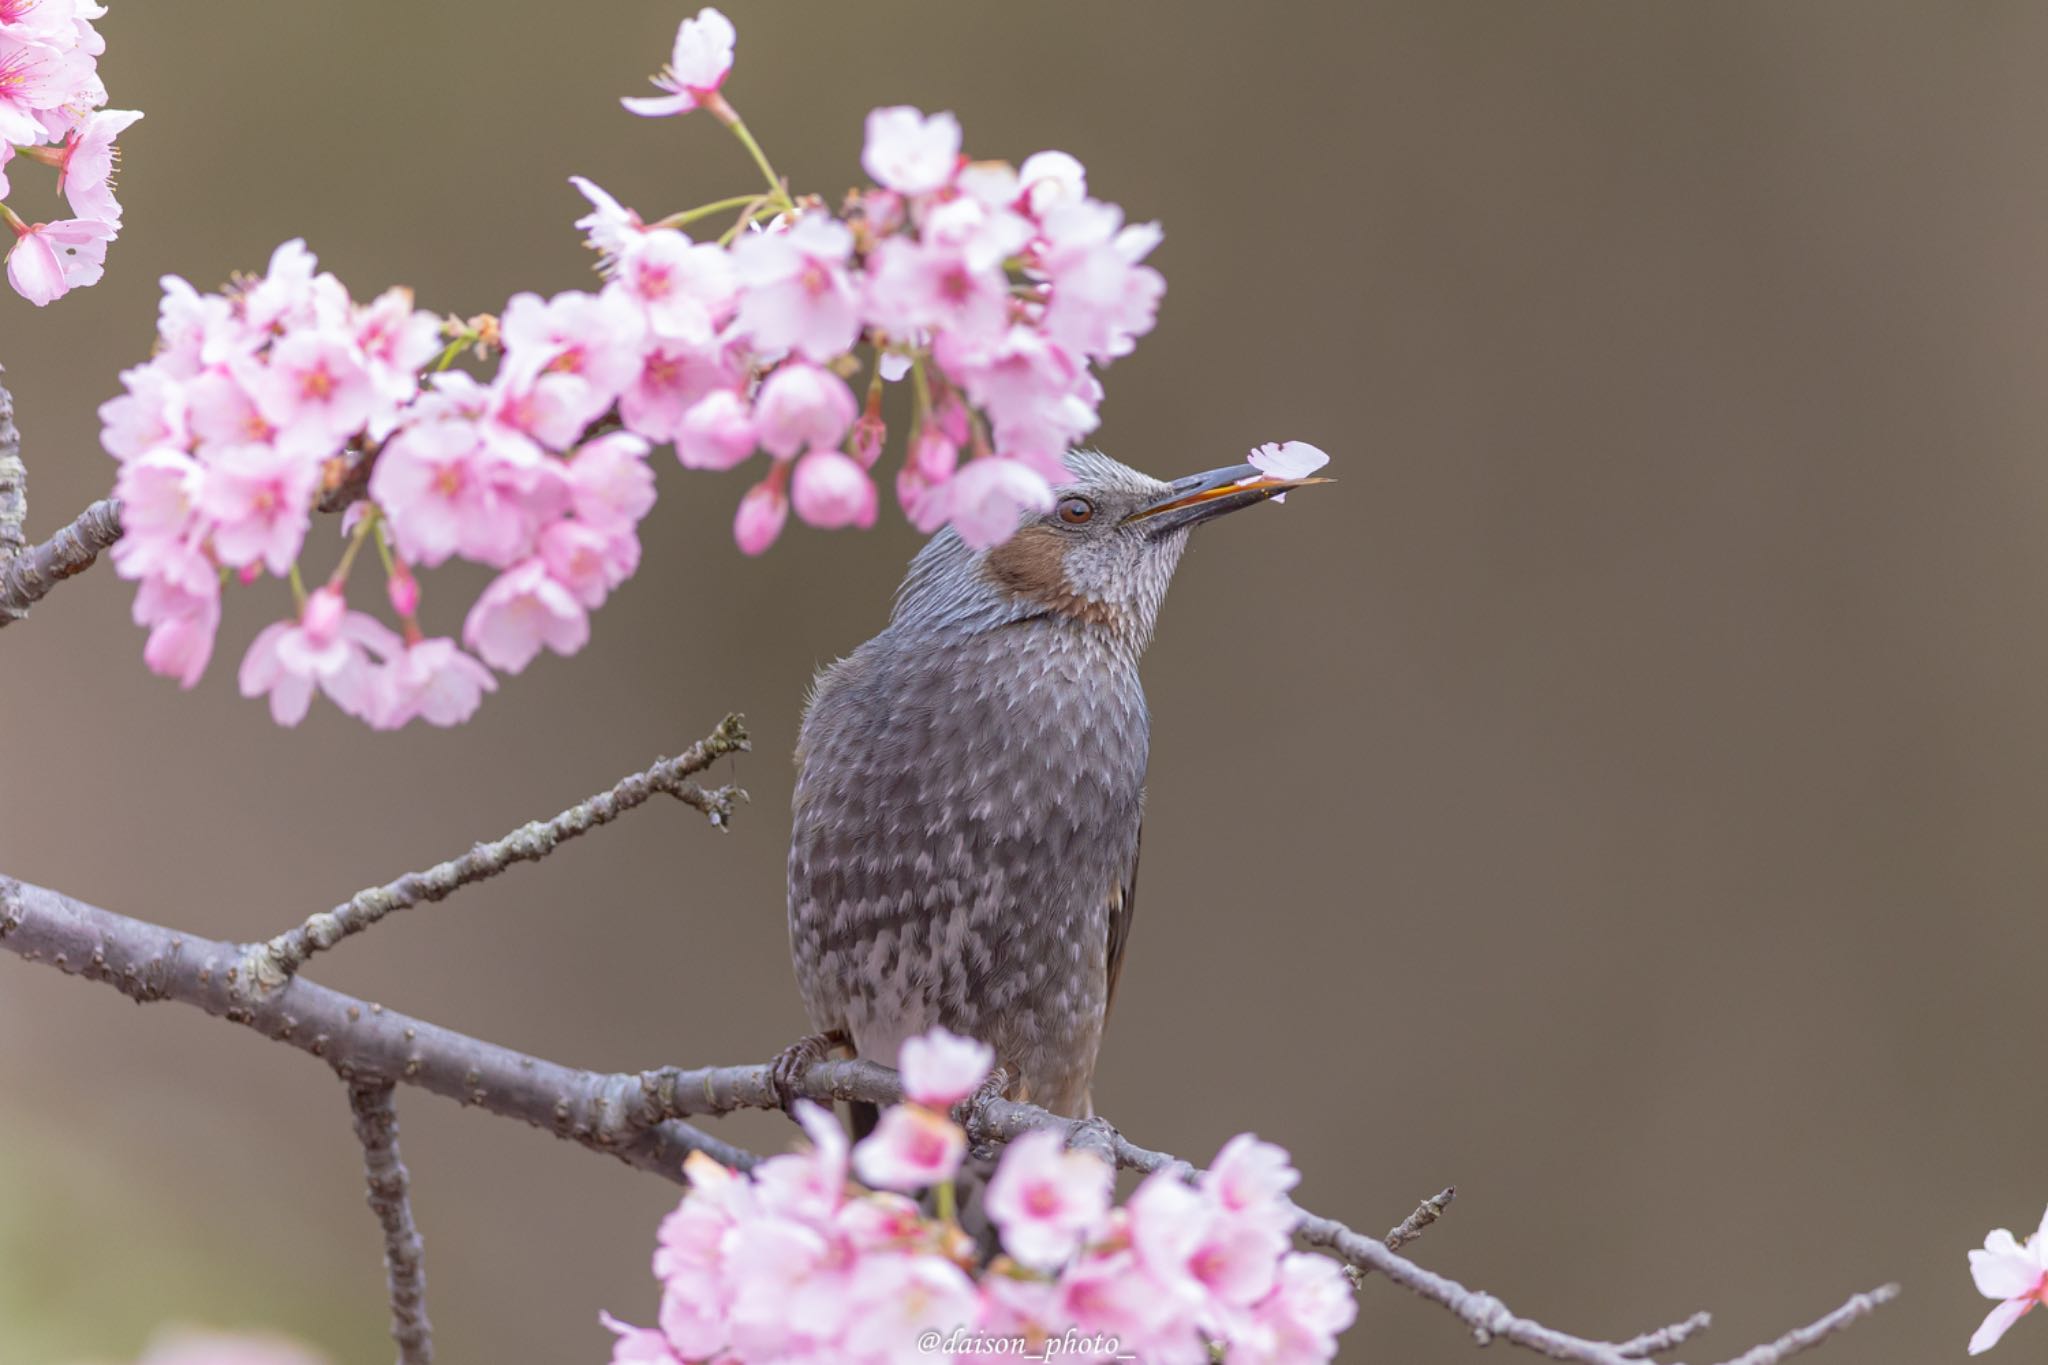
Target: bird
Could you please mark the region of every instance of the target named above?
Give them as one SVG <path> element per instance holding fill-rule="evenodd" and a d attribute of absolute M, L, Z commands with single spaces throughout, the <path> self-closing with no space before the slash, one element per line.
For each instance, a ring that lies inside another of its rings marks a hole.
<path fill-rule="evenodd" d="M 797 749 L 787 905 L 793 967 L 814 1032 L 782 1053 L 772 1069 L 787 1109 L 807 1066 L 835 1050 L 893 1065 L 902 1042 L 935 1026 L 989 1045 L 996 1056 L 992 1087 L 1066 1117 L 1091 1118 L 1093 1074 L 1133 932 L 1150 728 L 1140 666 L 1174 573 L 1194 528 L 1322 478 L 1276 478 L 1247 463 L 1162 482 L 1094 450 L 1071 451 L 1048 511 L 1024 513 L 1014 535 L 983 551 L 944 528 L 913 557 L 886 628 L 817 675 L 806 702 Z M 855 1106 L 855 1133 L 873 1126 L 873 1109 Z"/>

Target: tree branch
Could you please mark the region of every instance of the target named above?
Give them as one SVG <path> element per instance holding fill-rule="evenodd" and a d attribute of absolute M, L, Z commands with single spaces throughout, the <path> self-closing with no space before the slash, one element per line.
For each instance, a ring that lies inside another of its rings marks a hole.
<path fill-rule="evenodd" d="M 0 384 L 0 565 L 26 548 L 25 528 L 26 514 L 26 470 L 21 458 L 19 432 L 15 423 L 11 393 L 4 384 Z"/>
<path fill-rule="evenodd" d="M 46 542 L 31 548 L 26 539 L 26 470 L 20 452 L 20 436 L 14 419 L 12 394 L 0 384 L 0 628 L 24 617 L 30 607 L 61 581 L 84 570 L 121 536 L 118 501 L 110 498 L 96 502 Z"/>
<path fill-rule="evenodd" d="M 363 1146 L 368 1203 L 377 1217 L 383 1233 L 388 1294 L 392 1310 L 391 1334 L 399 1348 L 398 1365 L 431 1365 L 433 1353 L 430 1325 L 426 1311 L 422 1240 L 415 1225 L 409 1199 L 409 1175 L 398 1151 L 398 1130 L 392 1082 L 359 1080 L 347 1086 L 357 1136 Z"/>
<path fill-rule="evenodd" d="M 687 779 L 729 754 L 750 750 L 742 716 L 728 715 L 712 733 L 675 758 L 664 759 L 545 822 L 531 822 L 492 843 L 475 845 L 466 855 L 362 892 L 331 910 L 310 916 L 303 924 L 251 949 L 246 977 L 261 991 L 273 990 L 291 977 L 308 958 L 367 928 L 394 911 L 444 899 L 460 887 L 494 876 L 516 863 L 538 861 L 569 840 L 608 823 L 660 793 L 667 793 L 703 812 L 715 827 L 724 829 L 744 791 L 728 785 L 709 792 Z"/>
<path fill-rule="evenodd" d="M 1712 1318 L 1709 1312 L 1703 1310 L 1680 1322 L 1642 1334 L 1616 1345 L 1617 1352 L 1630 1358 L 1644 1358 L 1671 1350 L 1694 1334 L 1711 1327 Z"/>
<path fill-rule="evenodd" d="M 582 1071 L 527 1056 L 362 1002 L 298 977 L 252 1000 L 238 982 L 246 951 L 225 943 L 193 938 L 79 902 L 47 889 L 0 878 L 0 949 L 113 985 L 137 1001 L 177 999 L 328 1060 L 347 1079 L 374 1078 L 412 1085 L 528 1123 L 681 1183 L 680 1158 L 695 1149 L 742 1170 L 758 1159 L 682 1121 L 691 1116 L 781 1106 L 768 1064 L 608 1074 Z M 1695 1329 L 1689 1322 L 1617 1344 L 1579 1337 L 1516 1315 L 1499 1299 L 1420 1266 L 1375 1238 L 1297 1207 L 1297 1239 L 1440 1304 L 1466 1325 L 1482 1344 L 1498 1338 L 1557 1359 L 1597 1365 L 1636 1365 L 1652 1347 L 1673 1345 Z M 1040 1128 L 1062 1132 L 1071 1146 L 1092 1149 L 1122 1167 L 1144 1172 L 1166 1169 L 1191 1179 L 1195 1168 L 1176 1156 L 1136 1146 L 1100 1119 L 1075 1120 L 989 1094 L 975 1097 L 957 1110 L 976 1144 L 1003 1143 Z M 901 1094 L 895 1072 L 867 1061 L 824 1061 L 800 1077 L 799 1092 L 813 1099 L 895 1103 Z M 1898 1293 L 1889 1285 L 1853 1298 L 1820 1319 L 1737 1357 L 1727 1365 L 1774 1365 L 1839 1331 Z"/>
<path fill-rule="evenodd" d="M 114 987 L 138 1003 L 177 1000 L 323 1059 L 347 1081 L 387 1079 L 521 1121 L 681 1184 L 681 1162 L 694 1149 L 744 1170 L 756 1163 L 755 1156 L 681 1121 L 643 1121 L 637 1076 L 613 1076 L 567 1067 L 449 1030 L 300 978 L 254 1000 L 240 982 L 246 947 L 188 935 L 83 903 L 60 893 L 0 876 L 0 950 Z"/>
<path fill-rule="evenodd" d="M 1383 1240 L 1388 1249 L 1397 1251 L 1403 1246 L 1419 1238 L 1424 1230 L 1444 1215 L 1455 1198 L 1455 1187 L 1447 1187 L 1436 1195 L 1422 1201 L 1408 1217 L 1389 1231 Z"/>

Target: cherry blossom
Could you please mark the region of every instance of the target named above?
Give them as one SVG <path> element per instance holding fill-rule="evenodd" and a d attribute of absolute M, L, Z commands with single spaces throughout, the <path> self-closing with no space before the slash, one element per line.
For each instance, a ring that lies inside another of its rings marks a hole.
<path fill-rule="evenodd" d="M 914 1099 L 884 1110 L 876 1129 L 851 1150 L 834 1116 L 806 1100 L 793 1107 L 810 1143 L 806 1149 L 771 1157 L 744 1177 L 695 1152 L 684 1164 L 690 1190 L 660 1225 L 652 1268 L 662 1290 L 656 1326 L 642 1329 L 603 1314 L 616 1363 L 716 1360 L 731 1365 L 802 1360 L 868 1364 L 944 1356 L 954 1332 L 1035 1341 L 1099 1334 L 1126 1358 L 1180 1362 L 1230 1361 L 1314 1365 L 1334 1357 L 1337 1337 L 1356 1315 L 1348 1283 L 1335 1262 L 1288 1248 L 1297 1213 L 1284 1199 L 1296 1176 L 1284 1152 L 1245 1134 L 1219 1153 L 1212 1176 L 1190 1186 L 1168 1171 L 1152 1174 L 1125 1208 L 1111 1207 L 1111 1169 L 1091 1154 L 1067 1151 L 1058 1131 L 1028 1132 L 1002 1152 L 984 1204 L 1002 1239 L 994 1259 L 985 1258 L 951 1213 L 966 1133 L 940 1110 Z M 935 1103 L 978 1085 L 989 1067 L 989 1049 L 936 1030 L 906 1043 L 897 1060 L 906 1084 Z M 939 1192 L 922 1206 L 907 1196 L 929 1188 Z"/>
<path fill-rule="evenodd" d="M 399 652 L 403 644 L 391 631 L 365 614 L 349 610 L 338 591 L 324 587 L 310 595 L 297 620 L 273 623 L 255 637 L 240 667 L 239 684 L 242 695 L 252 697 L 268 694 L 272 718 L 280 725 L 295 726 L 305 717 L 315 686 L 351 715 L 368 716 L 372 704 L 373 678 L 369 651 L 387 659 Z"/>
<path fill-rule="evenodd" d="M 488 670 L 519 672 L 544 649 L 573 654 L 589 637 L 592 617 L 640 564 L 640 527 L 657 496 L 652 449 L 668 443 L 686 471 L 732 470 L 763 450 L 772 462 L 733 507 L 732 536 L 743 554 L 765 553 L 794 515 L 814 528 L 872 527 L 886 486 L 920 532 L 951 526 L 976 551 L 991 547 L 1049 508 L 1069 450 L 1100 422 L 1099 370 L 1152 326 L 1164 282 L 1145 261 L 1160 234 L 1092 196 L 1083 165 L 1066 152 L 1040 151 L 1018 166 L 967 157 L 959 118 L 894 104 L 868 114 L 860 160 L 873 182 L 837 199 L 794 192 L 723 95 L 737 37 L 727 17 L 710 7 L 681 23 L 657 96 L 627 100 L 642 115 L 708 108 L 739 140 L 767 187 L 671 213 L 645 213 L 582 176 L 576 228 L 599 259 L 594 289 L 515 293 L 497 313 L 441 320 L 396 286 L 360 304 L 300 238 L 279 245 L 262 273 L 212 293 L 166 276 L 153 357 L 122 374 L 123 394 L 102 405 L 103 445 L 118 462 L 127 536 L 113 559 L 137 585 L 149 664 L 188 683 L 203 668 L 222 583 L 273 575 L 300 584 L 316 502 L 345 510 L 331 587 L 378 569 L 404 645 L 377 655 L 374 705 L 335 684 L 371 725 L 458 722 L 496 685 Z M 54 165 L 80 219 L 15 227 L 9 270 L 19 290 L 41 304 L 95 278 L 121 213 L 110 186 L 117 140 L 141 115 L 107 108 L 91 69 L 98 36 L 54 16 L 73 7 L 46 0 L 38 20 L 0 24 L 16 60 L 0 94 L 36 126 L 0 147 Z M 456 610 L 464 648 L 421 625 L 422 575 L 458 559 L 494 570 L 487 587 Z M 889 470 L 885 386 L 905 382 L 900 465 Z M 279 666 L 286 701 L 304 689 Z M 61 89 L 80 103 L 36 104 Z"/>
<path fill-rule="evenodd" d="M 1987 1298 L 1999 1300 L 1969 1341 L 1969 1354 L 1981 1354 L 1997 1344 L 2007 1330 L 2024 1315 L 2048 1299 L 2048 1213 L 2035 1232 L 2022 1243 L 2009 1230 L 2000 1228 L 1987 1235 L 1983 1249 L 1968 1252 L 1968 1261 L 1976 1289 Z"/>
<path fill-rule="evenodd" d="M 823 368 L 798 362 L 782 364 L 762 385 L 754 406 L 753 419 L 760 445 L 777 457 L 790 458 L 804 450 L 831 449 L 843 438 L 859 411 L 856 400 L 844 381 Z"/>
<path fill-rule="evenodd" d="M 915 1191 L 953 1179 L 967 1150 L 964 1132 L 944 1115 L 911 1103 L 894 1107 L 883 1113 L 874 1131 L 853 1149 L 853 1169 L 862 1181 L 875 1188 Z"/>
<path fill-rule="evenodd" d="M 375 675 L 371 712 L 376 727 L 395 730 L 416 716 L 438 727 L 464 723 L 474 714 L 484 694 L 496 690 L 496 680 L 487 668 L 460 650 L 452 639 L 438 638 L 413 641 Z"/>
<path fill-rule="evenodd" d="M 310 502 L 318 480 L 318 468 L 314 463 L 273 445 L 251 443 L 219 448 L 209 456 L 200 486 L 199 506 L 214 523 L 213 544 L 221 562 L 231 566 L 263 565 L 275 573 L 284 574 L 295 561 L 310 522 Z"/>
<path fill-rule="evenodd" d="M 94 111 L 67 139 L 59 163 L 58 189 L 66 198 L 76 217 L 118 224 L 123 212 L 113 192 L 112 176 L 119 159 L 114 139 L 144 116 L 140 111 L 102 110 Z"/>
<path fill-rule="evenodd" d="M 799 518 L 817 528 L 871 527 L 876 519 L 877 501 L 875 485 L 860 463 L 838 450 L 813 450 L 797 462 L 791 484 L 791 503 Z"/>
<path fill-rule="evenodd" d="M 464 622 L 463 639 L 487 664 L 512 674 L 522 671 L 544 647 L 564 655 L 576 653 L 588 641 L 589 623 L 584 606 L 568 588 L 553 578 L 545 561 L 536 557 L 501 574 L 476 601 Z"/>
<path fill-rule="evenodd" d="M 867 117 L 862 165 L 878 184 L 907 195 L 925 195 L 944 187 L 951 179 L 960 155 L 961 127 L 951 112 L 927 116 L 911 106 L 874 109 Z"/>
<path fill-rule="evenodd" d="M 676 435 L 675 448 L 680 461 L 687 468 L 720 470 L 733 468 L 752 454 L 759 442 L 751 411 L 743 397 L 731 389 L 717 389 L 705 395 L 689 408 Z"/>
<path fill-rule="evenodd" d="M 7 255 L 7 273 L 10 284 L 24 298 L 41 308 L 75 288 L 90 286 L 102 277 L 107 244 L 116 234 L 115 226 L 98 220 L 75 219 L 29 225 L 9 214 L 5 218 L 16 234 L 16 242 Z"/>
<path fill-rule="evenodd" d="M 810 212 L 783 230 L 744 236 L 732 249 L 733 262 L 742 291 L 738 320 L 759 348 L 770 351 L 788 349 L 821 363 L 849 350 L 861 331 L 857 289 L 847 267 L 855 241 L 848 227 L 821 212 Z"/>
<path fill-rule="evenodd" d="M 1113 1174 L 1105 1163 L 1090 1154 L 1066 1151 L 1057 1133 L 1033 1131 L 1012 1143 L 987 1192 L 988 1215 L 1001 1231 L 1005 1248 L 1022 1263 L 1043 1269 L 1059 1264 L 1079 1250 L 1089 1230 L 1102 1220 L 1108 1208 Z"/>
<path fill-rule="evenodd" d="M 1260 445 L 1248 455 L 1247 460 L 1270 477 L 1278 479 L 1296 479 L 1308 477 L 1329 463 L 1329 456 L 1314 446 L 1298 440 Z"/>
<path fill-rule="evenodd" d="M 943 1111 L 972 1094 L 988 1076 L 994 1061 L 994 1050 L 984 1043 L 952 1034 L 936 1027 L 926 1034 L 907 1039 L 901 1048 L 899 1063 L 905 1097 L 916 1103 Z"/>
<path fill-rule="evenodd" d="M 736 32 L 730 21 L 718 10 L 708 6 L 679 26 L 669 62 L 660 74 L 652 78 L 654 85 L 669 93 L 664 96 L 623 98 L 622 103 L 630 112 L 651 117 L 685 113 L 706 104 L 724 82 L 732 66 Z"/>
<path fill-rule="evenodd" d="M 734 534 L 737 546 L 745 555 L 759 555 L 769 548 L 779 536 L 787 519 L 789 502 L 783 481 L 773 475 L 749 489 L 740 501 L 735 515 Z"/>

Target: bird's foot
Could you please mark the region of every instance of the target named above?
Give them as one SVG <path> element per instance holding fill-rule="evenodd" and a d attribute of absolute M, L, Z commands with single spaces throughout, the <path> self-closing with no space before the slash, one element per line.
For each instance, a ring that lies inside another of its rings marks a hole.
<path fill-rule="evenodd" d="M 843 1030 L 834 1029 L 805 1036 L 780 1052 L 769 1064 L 769 1078 L 783 1111 L 793 1116 L 793 1103 L 803 1097 L 801 1089 L 803 1078 L 812 1066 L 826 1059 L 832 1049 L 849 1044 L 849 1038 Z"/>
<path fill-rule="evenodd" d="M 978 1151 L 986 1146 L 992 1148 L 993 1134 L 989 1133 L 988 1108 L 993 1101 L 1009 1098 L 1009 1092 L 1017 1079 L 1007 1065 L 997 1064 L 977 1089 L 955 1106 L 955 1113 L 968 1133 L 971 1145 Z"/>

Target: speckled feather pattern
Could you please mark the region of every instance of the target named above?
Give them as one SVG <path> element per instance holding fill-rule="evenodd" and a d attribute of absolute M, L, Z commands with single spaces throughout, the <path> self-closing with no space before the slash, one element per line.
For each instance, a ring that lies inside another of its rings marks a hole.
<path fill-rule="evenodd" d="M 914 564 L 889 628 L 820 675 L 802 726 L 789 868 L 789 921 L 796 978 L 815 1027 L 845 1030 L 860 1055 L 893 1061 L 902 1039 L 938 1024 L 989 1043 L 1017 1080 L 1014 1092 L 1061 1113 L 1085 1115 L 1109 998 L 1111 918 L 1136 873 L 1149 724 L 1137 666 L 1184 538 L 1101 549 L 1126 561 L 1088 595 L 1116 609 L 1083 618 L 990 583 L 980 557 L 943 532 Z M 1090 474 L 1120 483 L 1113 494 L 1135 504 L 1165 486 L 1097 456 Z M 1085 582 L 1087 566 L 1076 559 L 1072 579 Z"/>

